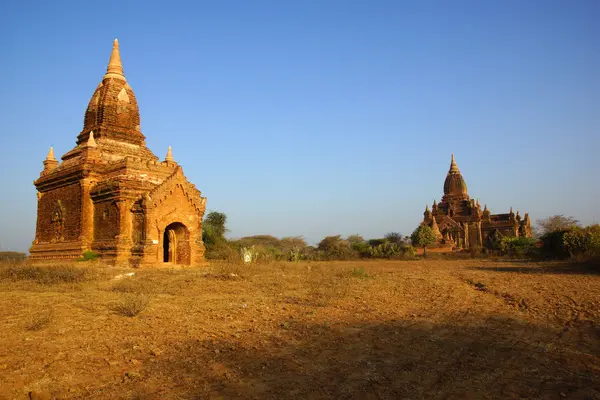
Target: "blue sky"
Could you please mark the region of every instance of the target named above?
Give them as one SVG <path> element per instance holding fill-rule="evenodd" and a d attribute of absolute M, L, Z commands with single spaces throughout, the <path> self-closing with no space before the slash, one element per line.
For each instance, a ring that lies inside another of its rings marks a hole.
<path fill-rule="evenodd" d="M 440 199 L 451 153 L 455 154 L 472 196 L 487 204 L 492 212 L 507 212 L 510 206 L 530 214 L 534 221 L 555 214 L 571 215 L 587 224 L 600 221 L 597 155 L 600 143 L 600 1 L 388 1 L 281 1 L 141 2 L 33 1 L 5 2 L 0 13 L 0 75 L 0 167 L 3 171 L 0 201 L 0 248 L 24 251 L 29 248 L 35 232 L 36 192 L 32 182 L 37 178 L 50 144 L 60 156 L 72 148 L 82 127 L 86 105 L 105 72 L 114 37 L 119 39 L 125 74 L 137 96 L 148 147 L 163 159 L 168 145 L 188 177 L 208 199 L 208 209 L 227 213 L 231 238 L 257 234 L 302 235 L 313 244 L 326 235 L 359 233 L 366 237 L 379 237 L 393 230 L 408 235 L 421 220 L 425 204 Z"/>

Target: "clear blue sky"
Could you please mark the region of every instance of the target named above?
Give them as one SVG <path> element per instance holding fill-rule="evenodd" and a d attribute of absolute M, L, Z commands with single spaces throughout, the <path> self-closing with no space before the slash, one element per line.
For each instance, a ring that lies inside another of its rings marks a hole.
<path fill-rule="evenodd" d="M 227 213 L 231 238 L 255 234 L 302 235 L 313 244 L 326 235 L 359 233 L 366 237 L 380 237 L 391 230 L 409 234 L 421 220 L 425 204 L 441 197 L 451 153 L 455 154 L 472 196 L 487 204 L 492 212 L 507 212 L 510 206 L 530 214 L 534 221 L 557 213 L 571 215 L 585 223 L 600 222 L 597 157 L 600 153 L 600 11 L 599 1 L 333 1 L 241 1 L 182 2 L 122 1 L 4 1 L 0 13 L 0 139 L 1 194 L 0 199 L 0 248 L 27 251 L 35 234 L 36 192 L 32 183 L 38 176 L 50 144 L 59 156 L 72 148 L 82 127 L 85 107 L 104 73 L 114 37 L 119 38 L 125 74 L 137 97 L 148 146 L 162 159 L 169 144 L 187 176 L 208 198 L 208 209 Z"/>

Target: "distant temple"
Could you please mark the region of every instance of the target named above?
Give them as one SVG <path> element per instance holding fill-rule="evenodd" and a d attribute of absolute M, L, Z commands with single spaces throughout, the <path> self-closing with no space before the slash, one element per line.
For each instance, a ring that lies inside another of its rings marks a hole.
<path fill-rule="evenodd" d="M 469 197 L 465 181 L 452 154 L 450 169 L 444 183 L 444 195 L 438 205 L 434 200 L 431 210 L 427 204 L 424 214 L 423 224 L 430 226 L 438 237 L 440 243 L 452 247 L 456 247 L 465 249 L 479 247 L 492 247 L 494 243 L 505 237 L 532 237 L 530 217 L 526 212 L 522 219 L 519 213 L 514 214 L 511 206 L 510 213 L 498 214 L 492 214 L 486 205 L 482 210 L 479 202 Z"/>
<path fill-rule="evenodd" d="M 111 263 L 144 264 L 162 263 L 193 264 L 203 260 L 202 222 L 207 200 L 186 178 L 180 166 L 174 161 L 170 146 L 163 162 L 146 147 L 145 137 L 140 130 L 140 116 L 136 98 L 123 73 L 118 43 L 115 39 L 107 71 L 94 93 L 86 109 L 83 129 L 77 137 L 76 146 L 61 157 L 63 162 L 56 160 L 51 146 L 39 178 L 34 183 L 38 192 L 38 208 L 35 240 L 30 250 L 30 261 L 43 261 L 76 259 L 89 250 L 99 253 L 102 259 Z"/>

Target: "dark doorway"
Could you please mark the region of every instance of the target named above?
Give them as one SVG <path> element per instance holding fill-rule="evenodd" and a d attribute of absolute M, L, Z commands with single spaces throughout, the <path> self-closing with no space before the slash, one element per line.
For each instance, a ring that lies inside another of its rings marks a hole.
<path fill-rule="evenodd" d="M 167 226 L 163 234 L 163 262 L 178 264 L 190 264 L 190 257 L 189 234 L 188 229 L 182 223 L 174 222 Z"/>

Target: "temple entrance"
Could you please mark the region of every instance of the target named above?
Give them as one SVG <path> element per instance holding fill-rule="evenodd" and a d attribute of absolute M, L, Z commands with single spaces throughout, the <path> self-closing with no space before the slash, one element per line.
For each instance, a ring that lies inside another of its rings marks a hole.
<path fill-rule="evenodd" d="M 190 256 L 189 233 L 188 229 L 182 223 L 174 222 L 167 226 L 163 234 L 163 262 L 177 264 L 183 264 L 190 265 Z"/>

